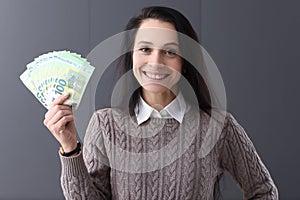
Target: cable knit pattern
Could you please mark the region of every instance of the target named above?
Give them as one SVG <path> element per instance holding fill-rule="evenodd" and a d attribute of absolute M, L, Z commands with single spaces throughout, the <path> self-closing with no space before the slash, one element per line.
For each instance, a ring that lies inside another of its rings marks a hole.
<path fill-rule="evenodd" d="M 217 179 L 226 170 L 230 173 L 243 192 L 245 199 L 266 199 L 274 200 L 278 199 L 278 191 L 269 173 L 256 152 L 254 146 L 243 129 L 231 115 L 227 113 L 220 137 L 209 153 L 203 157 L 199 153 L 204 142 L 210 117 L 202 111 L 197 115 L 195 110 L 191 109 L 185 116 L 181 125 L 174 119 L 151 119 L 138 126 L 135 120 L 120 112 L 109 108 L 96 111 L 90 121 L 86 134 L 83 147 L 83 152 L 74 157 L 66 157 L 60 156 L 62 165 L 61 184 L 66 199 L 107 200 L 105 199 L 126 200 L 152 200 L 210 200 L 214 198 L 214 187 L 218 184 Z M 195 127 L 195 122 L 199 123 Z"/>

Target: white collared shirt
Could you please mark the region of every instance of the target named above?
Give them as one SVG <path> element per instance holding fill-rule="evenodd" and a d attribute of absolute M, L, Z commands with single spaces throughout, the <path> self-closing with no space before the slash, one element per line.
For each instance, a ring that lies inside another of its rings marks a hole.
<path fill-rule="evenodd" d="M 172 118 L 176 119 L 179 123 L 182 123 L 184 115 L 190 109 L 190 105 L 188 105 L 185 101 L 183 96 L 181 92 L 180 91 L 176 98 L 160 111 L 158 111 L 145 102 L 141 96 L 140 100 L 138 105 L 136 106 L 135 111 L 136 116 L 138 125 L 146 121 L 151 117 L 152 118 Z"/>

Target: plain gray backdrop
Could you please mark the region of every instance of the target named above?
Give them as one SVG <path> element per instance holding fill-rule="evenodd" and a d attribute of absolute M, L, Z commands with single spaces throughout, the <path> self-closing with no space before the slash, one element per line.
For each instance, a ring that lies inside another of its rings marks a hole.
<path fill-rule="evenodd" d="M 192 23 L 198 34 L 202 44 L 217 64 L 223 78 L 227 93 L 228 109 L 237 119 L 250 137 L 263 161 L 269 170 L 279 190 L 281 199 L 300 199 L 299 188 L 300 173 L 299 144 L 299 104 L 300 100 L 299 87 L 299 70 L 300 1 L 292 0 L 209 0 L 169 1 L 125 0 L 120 1 L 80 0 L 53 0 L 49 1 L 33 0 L 0 0 L 0 86 L 1 90 L 0 107 L 0 125 L 1 129 L 0 150 L 0 199 L 31 199 L 48 200 L 63 199 L 60 183 L 60 163 L 58 155 L 59 145 L 42 123 L 46 111 L 20 81 L 19 76 L 25 69 L 26 65 L 39 55 L 50 51 L 67 49 L 86 56 L 98 43 L 109 37 L 122 31 L 130 17 L 136 14 L 143 7 L 151 5 L 162 5 L 172 7 L 182 12 Z M 242 194 L 227 173 L 222 182 L 223 199 L 242 199 Z M 99 89 L 102 96 L 96 97 L 100 107 L 105 105 L 110 91 L 109 74 L 100 82 Z"/>

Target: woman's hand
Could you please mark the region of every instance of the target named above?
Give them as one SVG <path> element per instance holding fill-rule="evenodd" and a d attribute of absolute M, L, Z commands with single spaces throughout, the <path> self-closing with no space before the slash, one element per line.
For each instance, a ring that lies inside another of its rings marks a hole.
<path fill-rule="evenodd" d="M 66 94 L 60 96 L 56 98 L 52 105 L 50 107 L 48 111 L 45 115 L 44 125 L 47 127 L 61 145 L 65 152 L 69 152 L 75 149 L 77 145 L 76 130 L 74 121 L 75 119 L 71 107 L 67 105 L 63 105 L 64 102 L 69 98 L 70 94 L 66 92 Z"/>

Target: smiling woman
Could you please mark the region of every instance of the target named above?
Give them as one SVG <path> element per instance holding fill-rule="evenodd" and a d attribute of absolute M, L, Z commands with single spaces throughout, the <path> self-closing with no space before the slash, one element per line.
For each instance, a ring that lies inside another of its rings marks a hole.
<path fill-rule="evenodd" d="M 208 88 L 203 78 L 199 72 L 187 59 L 192 56 L 191 60 L 195 60 L 195 57 L 201 58 L 201 56 L 191 48 L 185 38 L 180 37 L 179 33 L 188 37 L 194 41 L 198 42 L 198 38 L 196 33 L 188 20 L 180 13 L 176 10 L 164 7 L 150 7 L 142 10 L 139 15 L 130 19 L 125 29 L 126 31 L 133 30 L 125 34 L 124 43 L 124 49 L 133 49 L 121 57 L 119 67 L 121 76 L 132 69 L 134 74 L 140 85 L 144 85 L 140 77 L 146 76 L 144 71 L 139 73 L 136 66 L 140 62 L 148 62 L 152 67 L 150 70 L 145 64 L 144 66 L 150 73 L 149 77 L 158 74 L 152 66 L 156 66 L 156 69 L 167 70 L 168 74 L 171 70 L 173 76 L 168 78 L 172 82 L 166 82 L 166 79 L 156 83 L 156 89 L 168 89 L 168 93 L 164 93 L 168 98 L 159 97 L 162 93 L 157 92 L 156 95 L 149 95 L 152 93 L 147 93 L 150 99 L 161 99 L 154 102 L 149 102 L 153 106 L 158 104 L 158 108 L 169 103 L 178 93 L 178 87 L 183 94 L 186 101 L 202 110 L 210 115 L 211 111 L 211 99 Z M 142 90 L 141 86 L 132 94 L 130 94 L 129 109 L 130 116 L 134 116 L 138 111 L 136 108 L 141 97 L 146 90 Z M 177 82 L 177 79 L 186 79 L 193 90 L 193 92 L 185 90 L 184 80 Z M 130 84 L 135 85 L 135 79 Z M 145 84 L 143 88 L 149 88 Z M 169 64 L 162 64 L 167 61 Z"/>
<path fill-rule="evenodd" d="M 220 109 L 212 108 L 210 94 L 205 80 L 197 70 L 197 66 L 193 66 L 185 59 L 187 54 L 196 57 L 201 57 L 185 44 L 179 36 L 179 32 L 198 42 L 196 34 L 188 20 L 176 10 L 164 7 L 149 7 L 143 9 L 140 14 L 129 21 L 126 30 L 135 30 L 125 38 L 125 45 L 129 46 L 130 51 L 123 55 L 119 64 L 122 74 L 133 71 L 134 81 L 138 83 L 138 88 L 130 95 L 129 106 L 129 112 L 116 108 L 107 108 L 96 111 L 90 120 L 84 140 L 83 150 L 81 153 L 80 144 L 76 143 L 76 133 L 73 114 L 71 108 L 63 104 L 69 95 L 60 96 L 45 115 L 45 124 L 62 146 L 63 154 L 60 155 L 62 167 L 61 183 L 66 199 L 153 199 L 157 200 L 170 199 L 196 200 L 205 199 L 216 199 L 220 198 L 219 181 L 225 171 L 229 172 L 244 193 L 244 199 L 278 199 L 278 192 L 270 174 L 258 155 L 252 143 L 243 129 L 230 113 Z M 208 143 L 216 140 L 207 153 L 202 153 Z M 216 112 L 224 116 L 224 123 L 212 114 Z M 182 84 L 183 80 L 187 80 L 191 87 L 186 89 Z M 189 89 L 193 90 L 194 100 L 188 94 Z M 220 136 L 210 135 L 214 132 L 220 132 Z"/>
<path fill-rule="evenodd" d="M 143 89 L 142 97 L 150 106 L 159 105 L 158 108 L 162 108 L 169 104 L 177 95 L 178 91 L 177 84 L 180 79 L 182 66 L 182 61 L 179 55 L 179 43 L 175 27 L 170 23 L 160 21 L 156 19 L 146 19 L 141 25 L 136 35 L 133 54 L 132 56 L 133 64 L 133 71 L 136 78 Z"/>

